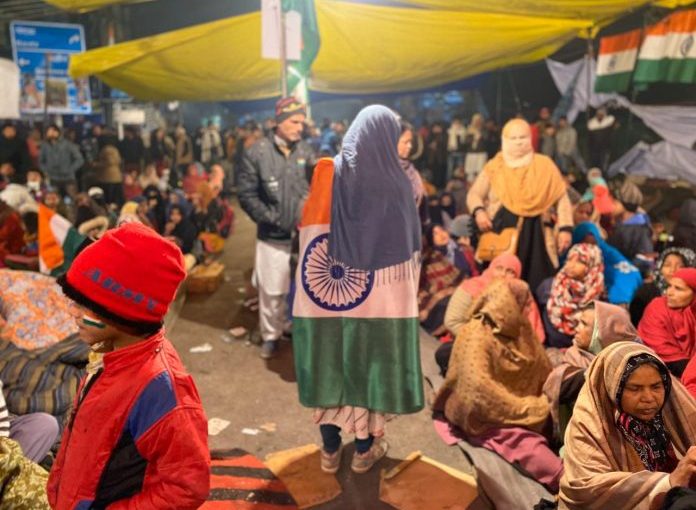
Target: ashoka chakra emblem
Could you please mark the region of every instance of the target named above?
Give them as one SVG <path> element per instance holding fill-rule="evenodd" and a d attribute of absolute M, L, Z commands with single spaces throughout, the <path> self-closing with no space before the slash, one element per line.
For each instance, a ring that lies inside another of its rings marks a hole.
<path fill-rule="evenodd" d="M 303 288 L 312 301 L 321 308 L 332 311 L 345 311 L 353 309 L 363 303 L 373 288 L 374 272 L 354 269 L 328 255 L 328 234 L 322 234 L 311 241 L 307 247 L 302 261 L 301 276 Z"/>

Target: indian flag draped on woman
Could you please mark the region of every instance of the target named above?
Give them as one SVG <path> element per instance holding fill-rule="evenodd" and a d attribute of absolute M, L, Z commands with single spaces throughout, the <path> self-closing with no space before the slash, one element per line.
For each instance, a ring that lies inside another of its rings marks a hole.
<path fill-rule="evenodd" d="M 315 423 L 335 425 L 361 439 L 383 436 L 385 420 L 391 415 L 413 413 L 422 409 L 424 403 L 418 339 L 419 331 L 417 300 L 420 246 L 420 225 L 409 179 L 400 166 L 397 150 L 400 129 L 397 115 L 384 106 L 372 105 L 360 112 L 346 134 L 341 152 L 334 160 L 322 158 L 316 167 L 300 224 L 300 259 L 296 275 L 297 292 L 294 303 L 293 346 L 301 404 L 315 409 Z"/>

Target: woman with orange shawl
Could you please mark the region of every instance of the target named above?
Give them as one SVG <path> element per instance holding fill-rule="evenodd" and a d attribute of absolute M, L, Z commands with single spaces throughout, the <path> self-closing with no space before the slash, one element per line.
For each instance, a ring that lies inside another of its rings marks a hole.
<path fill-rule="evenodd" d="M 571 246 L 573 221 L 571 203 L 567 195 L 567 185 L 553 161 L 544 155 L 534 153 L 531 141 L 531 130 L 529 124 L 521 119 L 513 119 L 506 124 L 502 133 L 502 151 L 488 162 L 468 193 L 467 204 L 475 219 L 478 229 L 482 232 L 492 231 L 499 232 L 510 227 L 519 229 L 518 244 L 516 252 L 522 263 L 522 279 L 528 282 L 533 292 L 543 280 L 553 275 L 558 265 L 558 254 L 567 250 Z M 551 213 L 555 209 L 555 225 Z"/>
<path fill-rule="evenodd" d="M 660 508 L 665 494 L 673 487 L 687 487 L 696 469 L 696 410 L 696 403 L 683 386 L 669 372 L 666 366 L 649 348 L 635 342 L 618 342 L 604 349 L 589 366 L 586 382 L 579 395 L 565 437 L 564 473 L 561 479 L 559 509 L 582 510 L 616 509 L 645 510 Z"/>

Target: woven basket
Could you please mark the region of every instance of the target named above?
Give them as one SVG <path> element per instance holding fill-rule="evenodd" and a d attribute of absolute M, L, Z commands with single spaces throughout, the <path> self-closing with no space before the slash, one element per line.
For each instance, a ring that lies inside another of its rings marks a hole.
<path fill-rule="evenodd" d="M 192 269 L 187 279 L 187 292 L 196 294 L 203 293 L 213 293 L 218 289 L 224 277 L 224 271 L 225 267 L 222 263 L 216 262 L 209 263 L 211 264 L 197 266 Z"/>

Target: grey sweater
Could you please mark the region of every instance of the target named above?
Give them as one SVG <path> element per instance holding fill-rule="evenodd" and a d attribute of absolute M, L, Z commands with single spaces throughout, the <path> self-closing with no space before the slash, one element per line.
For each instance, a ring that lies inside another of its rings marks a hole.
<path fill-rule="evenodd" d="M 46 141 L 41 144 L 40 156 L 39 161 L 41 170 L 52 180 L 57 181 L 74 181 L 76 171 L 84 164 L 84 159 L 77 146 L 71 142 L 62 138 L 60 138 L 53 143 Z"/>

